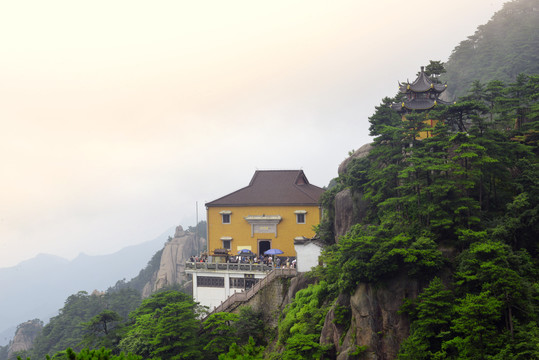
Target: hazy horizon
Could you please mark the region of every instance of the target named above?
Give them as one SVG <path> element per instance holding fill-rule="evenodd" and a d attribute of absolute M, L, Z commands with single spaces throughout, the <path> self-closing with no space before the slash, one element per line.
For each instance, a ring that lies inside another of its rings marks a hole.
<path fill-rule="evenodd" d="M 65 0 L 45 2 L 9 2 L 1 5 L 0 18 L 0 122 L 0 160 L 4 166 L 0 182 L 0 268 L 12 266 L 41 252 L 72 259 L 82 252 L 90 255 L 109 254 L 128 246 L 151 240 L 170 227 L 195 225 L 195 205 L 198 201 L 199 221 L 205 218 L 204 203 L 247 185 L 256 169 L 303 169 L 311 183 L 326 187 L 349 152 L 368 142 L 368 119 L 383 97 L 396 95 L 398 82 L 414 78 L 419 68 L 430 60 L 446 61 L 454 47 L 489 20 L 505 0 L 455 1 L 440 5 L 444 16 L 437 16 L 431 1 L 413 0 L 404 3 L 393 0 L 364 3 L 356 1 L 324 2 L 275 1 L 264 3 L 248 1 L 157 2 L 128 1 L 79 3 Z"/>
<path fill-rule="evenodd" d="M 153 242 L 166 235 L 169 236 L 174 236 L 174 227 L 170 227 L 170 228 L 162 232 L 158 235 L 153 238 L 141 241 L 140 243 L 129 244 L 119 249 L 111 251 L 112 252 L 93 254 L 89 254 L 85 252 L 81 252 L 71 257 L 63 257 L 63 256 L 45 252 L 41 252 L 36 254 L 32 257 L 27 259 L 22 260 L 16 264 L 10 266 L 4 267 L 0 267 L 0 270 L 15 267 L 20 266 L 28 262 L 32 261 L 41 257 L 61 260 L 67 263 L 75 261 L 81 257 L 94 257 L 114 255 L 123 251 L 130 248 L 149 243 Z M 148 260 L 150 259 L 153 254 L 148 254 Z"/>

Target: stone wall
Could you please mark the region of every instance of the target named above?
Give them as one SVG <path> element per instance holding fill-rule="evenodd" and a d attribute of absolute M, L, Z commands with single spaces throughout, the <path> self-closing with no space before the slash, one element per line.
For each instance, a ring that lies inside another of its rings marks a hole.
<path fill-rule="evenodd" d="M 250 306 L 256 311 L 262 311 L 265 323 L 269 328 L 277 328 L 279 318 L 286 305 L 290 303 L 298 291 L 307 287 L 313 280 L 307 279 L 303 274 L 299 274 L 293 278 L 279 277 L 276 278 L 260 290 L 249 300 L 241 304 L 230 312 L 239 313 L 240 306 Z"/>

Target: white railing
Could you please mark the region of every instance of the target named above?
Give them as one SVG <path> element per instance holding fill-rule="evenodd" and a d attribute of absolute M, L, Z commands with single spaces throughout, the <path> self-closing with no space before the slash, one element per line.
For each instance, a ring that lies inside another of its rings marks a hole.
<path fill-rule="evenodd" d="M 268 272 L 272 270 L 274 266 L 270 266 L 263 264 L 235 263 L 223 263 L 201 262 L 186 262 L 185 269 L 188 270 L 215 270 L 238 271 L 249 271 Z"/>

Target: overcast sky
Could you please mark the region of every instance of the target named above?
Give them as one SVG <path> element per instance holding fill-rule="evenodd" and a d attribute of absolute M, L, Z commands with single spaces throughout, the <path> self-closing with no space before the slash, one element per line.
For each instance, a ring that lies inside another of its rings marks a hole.
<path fill-rule="evenodd" d="M 446 61 L 452 49 L 500 10 L 505 0 L 458 0 L 439 2 L 420 0 L 337 1 L 293 0 L 251 1 L 2 1 L 0 10 L 0 267 L 9 267 L 43 252 L 71 259 L 83 252 L 91 255 L 112 253 L 126 246 L 153 239 L 171 226 L 194 226 L 197 201 L 201 220 L 206 216 L 203 204 L 247 185 L 256 169 L 303 169 L 311 183 L 325 187 L 337 174 L 337 168 L 349 151 L 369 142 L 368 119 L 383 97 L 395 95 L 398 81 L 413 80 L 420 66 L 431 60 Z"/>

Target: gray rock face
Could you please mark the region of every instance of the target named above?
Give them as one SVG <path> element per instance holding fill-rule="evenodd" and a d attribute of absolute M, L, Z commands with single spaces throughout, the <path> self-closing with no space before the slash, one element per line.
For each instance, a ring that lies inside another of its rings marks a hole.
<path fill-rule="evenodd" d="M 323 328 L 321 332 L 320 341 L 321 344 L 334 344 L 337 351 L 341 352 L 343 350 L 339 346 L 341 343 L 340 339 L 346 330 L 346 325 L 350 323 L 350 317 L 338 318 L 337 309 L 350 309 L 350 297 L 343 294 L 339 294 L 338 298 L 326 316 Z M 336 357 L 335 353 L 333 357 Z"/>
<path fill-rule="evenodd" d="M 347 172 L 347 167 L 352 160 L 352 159 L 357 158 L 362 158 L 367 157 L 372 148 L 372 145 L 369 143 L 362 146 L 340 164 L 338 168 L 338 174 L 341 175 Z"/>
<path fill-rule="evenodd" d="M 354 206 L 352 193 L 351 189 L 348 188 L 336 194 L 335 199 L 335 221 L 334 225 L 335 231 L 335 242 L 339 243 L 338 242 L 339 237 L 340 237 L 347 233 L 351 227 L 354 223 Z"/>
<path fill-rule="evenodd" d="M 379 283 L 374 284 L 360 283 L 352 296 L 341 294 L 327 315 L 320 339 L 320 343 L 333 345 L 335 349 L 335 359 L 342 360 L 358 357 L 362 359 L 377 360 L 396 359 L 400 344 L 409 334 L 409 320 L 407 316 L 398 312 L 405 298 L 417 298 L 420 288 L 420 284 L 404 275 Z M 345 189 L 337 194 L 335 198 L 335 223 L 336 243 L 339 237 L 347 233 L 353 225 L 362 221 L 367 205 L 361 193 L 356 193 L 351 189 Z M 372 148 L 371 144 L 366 144 L 359 149 L 339 166 L 339 175 L 345 174 L 352 159 L 366 157 Z"/>
<path fill-rule="evenodd" d="M 359 223 L 363 218 L 367 204 L 363 199 L 363 194 L 359 193 L 354 193 L 351 189 L 347 188 L 337 194 L 335 198 L 335 221 L 334 225 L 335 229 L 335 242 L 338 242 L 339 238 L 348 232 L 352 225 Z M 365 144 L 357 150 L 348 158 L 341 163 L 338 170 L 339 175 L 345 174 L 351 161 L 356 158 L 363 158 L 367 156 L 372 148 L 371 144 Z"/>
<path fill-rule="evenodd" d="M 8 359 L 14 358 L 17 352 L 29 350 L 32 346 L 33 342 L 35 338 L 41 331 L 43 327 L 43 321 L 36 319 L 25 322 L 19 325 L 13 339 L 10 343 L 8 350 Z"/>
<path fill-rule="evenodd" d="M 404 275 L 389 281 L 383 286 L 379 284 L 360 284 L 353 295 L 348 299 L 342 294 L 335 305 L 327 314 L 320 341 L 325 344 L 333 344 L 337 352 L 337 359 L 342 360 L 350 358 L 352 352 L 357 351 L 358 347 L 365 347 L 365 351 L 361 353 L 362 359 L 377 360 L 396 359 L 400 344 L 409 335 L 409 321 L 407 316 L 398 313 L 405 297 L 410 298 L 416 298 L 419 292 L 419 285 L 417 281 L 409 279 Z M 344 328 L 334 321 L 336 316 L 335 307 L 340 306 L 347 307 L 348 303 L 351 312 L 350 325 L 346 333 L 343 332 Z M 340 341 L 344 334 L 344 340 Z"/>
<path fill-rule="evenodd" d="M 339 360 L 352 359 L 385 360 L 396 359 L 402 342 L 409 334 L 410 322 L 408 316 L 399 312 L 405 298 L 414 299 L 419 295 L 421 289 L 426 285 L 417 280 L 409 278 L 405 272 L 392 278 L 374 283 L 360 283 L 352 295 L 340 294 L 326 316 L 319 340 L 321 344 L 331 345 L 335 352 L 328 357 Z M 363 195 L 348 188 L 335 195 L 335 217 L 334 224 L 335 228 L 336 242 L 349 231 L 352 226 L 362 222 L 367 208 Z M 353 158 L 361 158 L 367 156 L 372 147 L 368 144 L 363 146 L 341 164 L 339 168 L 339 175 L 346 174 Z M 440 249 L 445 256 L 450 258 L 456 256 L 455 250 L 449 247 Z M 442 272 L 440 275 L 442 279 L 450 277 Z"/>
<path fill-rule="evenodd" d="M 165 244 L 161 258 L 160 267 L 157 273 L 153 275 L 151 281 L 145 285 L 142 294 L 144 298 L 161 289 L 168 286 L 185 283 L 187 279 L 185 272 L 185 262 L 192 256 L 197 254 L 197 252 L 205 246 L 205 238 L 198 238 L 198 246 L 194 234 L 189 232 L 184 231 L 182 227 L 178 226 L 175 232 L 174 238 Z"/>

